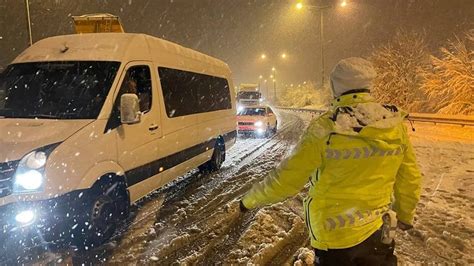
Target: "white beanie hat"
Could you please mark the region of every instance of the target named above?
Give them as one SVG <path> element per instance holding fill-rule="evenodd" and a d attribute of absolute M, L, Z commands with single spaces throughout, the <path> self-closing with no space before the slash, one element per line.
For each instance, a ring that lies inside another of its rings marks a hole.
<path fill-rule="evenodd" d="M 347 92 L 352 90 L 365 89 L 370 89 L 372 81 L 376 76 L 376 72 L 374 68 L 370 62 L 362 58 L 356 57 L 351 57 L 339 61 L 332 71 L 330 75 L 331 83 L 331 88 L 333 92 L 334 97 L 338 97 Z"/>

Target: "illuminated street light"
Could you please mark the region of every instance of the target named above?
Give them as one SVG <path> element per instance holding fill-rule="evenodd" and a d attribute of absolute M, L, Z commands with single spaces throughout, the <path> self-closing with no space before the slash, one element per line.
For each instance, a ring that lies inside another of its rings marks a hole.
<path fill-rule="evenodd" d="M 267 55 L 266 57 L 266 54 L 261 54 L 260 58 L 262 59 L 266 59 Z"/>
<path fill-rule="evenodd" d="M 328 5 L 324 6 L 307 6 L 307 9 L 314 9 L 320 12 L 320 28 L 319 26 L 320 34 L 320 39 L 321 45 L 320 43 L 321 49 L 320 53 L 321 63 L 321 84 L 323 87 L 325 82 L 324 80 L 325 72 L 324 68 L 325 64 L 324 55 L 324 12 L 322 12 L 326 9 L 332 8 L 334 6 Z M 347 0 L 343 0 L 340 4 L 340 6 L 344 8 L 348 5 Z M 300 10 L 303 8 L 303 4 L 301 2 L 296 4 L 296 9 Z"/>
<path fill-rule="evenodd" d="M 276 69 L 275 67 L 272 67 L 272 70 L 273 72 L 277 70 Z"/>
<path fill-rule="evenodd" d="M 264 77 L 261 75 L 260 74 L 259 79 L 262 79 Z"/>
<path fill-rule="evenodd" d="M 274 75 L 270 75 L 270 78 L 273 79 L 274 77 Z"/>
<path fill-rule="evenodd" d="M 287 58 L 287 54 L 286 53 L 282 53 L 281 56 L 282 59 L 286 59 Z"/>

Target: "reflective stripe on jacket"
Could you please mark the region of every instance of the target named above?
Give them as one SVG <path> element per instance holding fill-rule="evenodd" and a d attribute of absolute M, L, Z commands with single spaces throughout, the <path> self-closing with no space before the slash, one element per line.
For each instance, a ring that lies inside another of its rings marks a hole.
<path fill-rule="evenodd" d="M 419 199 L 420 191 L 421 175 L 416 164 L 414 152 L 409 140 L 403 120 L 406 115 L 395 108 L 386 107 L 379 104 L 367 93 L 357 93 L 340 96 L 333 102 L 331 110 L 312 122 L 290 157 L 286 159 L 260 183 L 253 186 L 243 199 L 243 203 L 248 209 L 280 201 L 299 192 L 309 180 L 310 188 L 308 195 L 304 202 L 305 217 L 313 247 L 321 250 L 347 248 L 360 244 L 382 226 L 382 216 L 390 207 L 397 212 L 398 219 L 408 224 L 412 223 L 415 207 Z"/>

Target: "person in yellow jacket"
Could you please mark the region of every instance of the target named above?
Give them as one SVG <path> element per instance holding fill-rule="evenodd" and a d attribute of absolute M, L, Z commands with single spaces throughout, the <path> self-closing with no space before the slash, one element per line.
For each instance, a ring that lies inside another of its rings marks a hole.
<path fill-rule="evenodd" d="M 285 160 L 260 183 L 254 185 L 251 189 L 240 201 L 242 211 L 278 202 L 296 194 L 309 182 L 310 186 L 308 197 L 304 200 L 305 218 L 312 245 L 315 250 L 318 265 L 396 265 L 397 259 L 393 252 L 394 247 L 393 234 L 398 222 L 398 227 L 404 230 L 411 228 L 417 203 L 420 195 L 421 175 L 417 166 L 414 151 L 409 139 L 404 121 L 407 114 L 396 107 L 377 103 L 370 93 L 371 83 L 377 74 L 369 61 L 360 58 L 346 58 L 337 64 L 331 74 L 331 86 L 335 98 L 331 105 L 330 110 L 312 122 L 290 157 Z"/>

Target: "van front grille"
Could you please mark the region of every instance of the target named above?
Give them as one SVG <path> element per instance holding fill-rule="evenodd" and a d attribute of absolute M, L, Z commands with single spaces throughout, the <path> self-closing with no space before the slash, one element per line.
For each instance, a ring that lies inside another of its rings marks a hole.
<path fill-rule="evenodd" d="M 12 192 L 13 183 L 12 180 L 15 172 L 18 165 L 19 161 L 12 161 L 10 162 L 0 163 L 0 197 L 4 197 L 10 195 Z"/>

